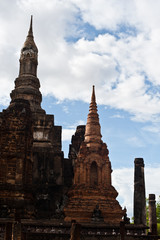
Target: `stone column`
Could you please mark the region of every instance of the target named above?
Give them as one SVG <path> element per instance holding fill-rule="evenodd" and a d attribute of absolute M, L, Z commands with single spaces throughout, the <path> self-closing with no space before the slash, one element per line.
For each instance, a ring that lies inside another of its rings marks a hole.
<path fill-rule="evenodd" d="M 151 234 L 156 235 L 157 235 L 157 220 L 156 211 L 156 207 L 155 194 L 149 194 L 149 225 Z"/>
<path fill-rule="evenodd" d="M 144 163 L 143 158 L 135 158 L 134 164 L 135 163 L 134 181 L 134 224 L 141 224 L 146 225 L 146 206 L 145 189 L 144 171 Z"/>

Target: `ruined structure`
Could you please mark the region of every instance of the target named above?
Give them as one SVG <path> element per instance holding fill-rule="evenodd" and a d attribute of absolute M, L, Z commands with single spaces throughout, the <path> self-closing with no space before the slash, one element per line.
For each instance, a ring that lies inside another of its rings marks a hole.
<path fill-rule="evenodd" d="M 134 181 L 134 223 L 137 224 L 141 224 L 146 225 L 146 203 L 145 188 L 144 171 L 144 162 L 143 158 L 135 158 L 134 165 L 135 163 Z"/>
<path fill-rule="evenodd" d="M 77 157 L 80 147 L 81 144 L 84 140 L 85 129 L 85 125 L 80 125 L 78 126 L 77 126 L 75 134 L 72 136 L 71 143 L 69 146 L 69 150 L 68 159 L 65 159 L 65 170 L 64 174 L 65 180 L 66 185 L 70 187 L 73 184 L 74 172 L 75 161 Z"/>
<path fill-rule="evenodd" d="M 150 233 L 154 235 L 158 234 L 157 233 L 157 222 L 156 209 L 156 205 L 155 194 L 149 194 L 149 221 Z"/>
<path fill-rule="evenodd" d="M 21 51 L 20 60 L 20 69 L 18 78 L 15 81 L 15 88 L 11 93 L 11 102 L 8 108 L 0 114 L 0 196 L 1 208 L 7 208 L 8 216 L 13 216 L 20 208 L 19 213 L 21 218 L 40 217 L 40 218 L 51 217 L 55 212 L 57 202 L 59 202 L 63 195 L 64 185 L 63 168 L 64 160 L 63 153 L 61 150 L 61 127 L 54 125 L 54 115 L 47 115 L 41 107 L 42 96 L 39 90 L 40 86 L 39 79 L 37 78 L 38 50 L 34 41 L 32 29 L 32 18 L 31 20 L 28 35 Z"/>
<path fill-rule="evenodd" d="M 145 235 L 145 216 L 142 214 L 136 215 L 140 208 L 145 206 L 140 205 L 138 199 L 144 200 L 144 188 L 143 161 L 140 159 L 135 160 L 136 171 L 135 176 L 135 190 L 137 194 L 142 190 L 142 195 L 136 195 L 135 200 L 137 207 L 135 218 L 138 224 L 129 224 L 125 208 L 123 211 L 116 198 L 118 194 L 112 185 L 111 176 L 112 170 L 107 145 L 102 141 L 94 88 L 93 89 L 89 113 L 86 126 L 78 126 L 70 144 L 69 151 L 69 158 L 65 160 L 61 147 L 61 126 L 54 126 L 54 116 L 46 114 L 41 107 L 42 96 L 40 90 L 40 83 L 37 77 L 38 55 L 38 50 L 34 41 L 31 18 L 29 31 L 20 56 L 20 69 L 18 78 L 15 81 L 15 87 L 11 94 L 11 101 L 9 107 L 0 114 L 0 240 L 37 240 L 84 239 L 88 240 L 93 239 L 105 239 L 112 240 L 125 239 L 130 240 L 137 239 L 158 239 L 157 236 L 151 237 Z"/>
<path fill-rule="evenodd" d="M 111 180 L 111 163 L 108 156 L 109 152 L 105 143 L 103 143 L 100 128 L 99 119 L 97 111 L 97 105 L 96 103 L 94 85 L 93 89 L 90 106 L 85 132 L 85 136 L 84 140 L 81 145 L 76 159 L 74 165 L 74 183 L 71 189 L 68 194 L 69 198 L 68 205 L 64 208 L 65 216 L 65 221 L 70 221 L 73 219 L 80 222 L 103 221 L 107 223 L 119 223 L 126 212 L 121 208 L 119 204 L 116 200 L 118 194 L 112 185 Z"/>

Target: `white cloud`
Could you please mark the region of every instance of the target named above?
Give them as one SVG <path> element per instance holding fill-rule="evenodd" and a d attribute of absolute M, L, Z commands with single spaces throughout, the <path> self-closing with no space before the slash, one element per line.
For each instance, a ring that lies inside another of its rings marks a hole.
<path fill-rule="evenodd" d="M 152 0 L 120 0 L 122 1 L 116 0 L 112 0 L 104 1 L 106 0 L 101 0 L 97 3 L 96 1 L 92 0 L 85 1 L 77 0 L 72 0 L 73 3 L 77 5 L 77 6 L 81 11 L 81 15 L 83 20 L 94 26 L 98 29 L 109 29 L 113 31 L 121 28 L 124 23 L 127 28 L 129 25 L 137 28 L 138 30 L 145 31 L 152 29 L 155 27 L 159 27 L 160 16 L 159 15 L 160 2 L 157 0 L 154 1 L 154 4 Z"/>
<path fill-rule="evenodd" d="M 76 127 L 80 125 L 86 125 L 86 122 L 83 120 L 79 120 L 77 121 L 72 125 L 68 126 L 68 129 L 75 129 L 76 131 Z"/>
<path fill-rule="evenodd" d="M 127 21 L 127 12 L 130 17 L 129 12 L 133 15 L 132 11 L 135 12 L 134 1 L 128 1 L 122 0 L 121 2 L 117 0 L 109 0 L 107 1 L 103 0 L 99 0 L 98 4 L 97 2 L 93 0 L 86 1 L 76 0 L 75 0 L 71 2 L 74 2 L 80 8 L 82 17 L 84 21 L 89 23 L 94 26 L 98 29 L 107 29 L 116 30 L 117 26 L 123 22 Z"/>
<path fill-rule="evenodd" d="M 153 125 L 147 125 L 143 127 L 143 130 L 151 133 L 155 133 L 160 135 L 160 128 L 159 124 L 154 123 Z"/>
<path fill-rule="evenodd" d="M 67 115 L 69 112 L 69 110 L 67 106 L 63 106 L 63 110 Z"/>
<path fill-rule="evenodd" d="M 127 206 L 126 207 L 128 211 L 127 211 L 130 216 L 132 215 L 133 201 L 133 188 L 134 184 L 133 179 L 133 170 L 132 168 L 128 169 L 129 168 L 124 168 L 122 169 L 117 169 L 113 170 L 112 178 L 113 180 L 113 186 L 115 187 L 119 194 L 119 198 L 121 199 L 121 203 L 123 207 Z"/>
<path fill-rule="evenodd" d="M 76 126 L 81 125 L 86 125 L 86 122 L 84 120 L 80 120 L 78 121 Z"/>
<path fill-rule="evenodd" d="M 62 129 L 62 141 L 71 141 L 71 138 L 74 133 L 75 133 L 75 129 Z"/>
<path fill-rule="evenodd" d="M 1 12 L 3 9 L 0 19 L 1 28 L 0 33 L 0 72 L 6 74 L 3 83 L 3 91 L 0 92 L 0 103 L 4 104 L 6 98 L 13 87 L 13 80 L 18 74 L 18 67 L 17 50 L 20 54 L 20 50 L 27 34 L 29 23 L 29 15 L 34 14 L 34 30 L 35 40 L 39 49 L 39 64 L 38 73 L 41 83 L 43 95 L 52 94 L 61 101 L 65 99 L 89 101 L 90 99 L 91 85 L 96 85 L 97 102 L 104 105 L 108 105 L 113 108 L 122 109 L 128 112 L 132 115 L 132 120 L 143 121 L 160 121 L 160 70 L 159 66 L 160 58 L 160 30 L 158 25 L 160 18 L 158 10 L 160 5 L 159 1 L 155 0 L 154 3 L 149 0 L 135 1 L 127 0 L 120 1 L 116 0 L 108 1 L 101 0 L 98 4 L 94 1 L 81 1 L 77 0 L 73 1 L 42 0 L 38 1 L 32 0 L 17 0 L 13 7 L 12 12 L 8 6 L 7 1 L 1 4 Z M 108 29 L 113 31 L 113 33 L 103 34 L 99 35 L 91 41 L 81 37 L 81 31 L 85 31 L 82 25 L 87 22 L 98 29 Z M 67 42 L 66 38 L 80 36 L 79 41 Z M 137 30 L 137 34 L 130 34 L 130 25 Z M 128 29 L 127 33 L 123 33 L 123 26 Z M 115 36 L 113 30 L 117 31 Z"/>
<path fill-rule="evenodd" d="M 148 46 L 152 47 L 152 40 L 143 39 L 143 36 L 123 38 L 118 40 L 114 37 L 108 34 L 98 36 L 95 40 L 89 41 L 82 39 L 77 42 L 77 43 L 69 45 L 67 43 L 63 44 L 63 49 L 65 45 L 65 54 L 63 54 L 63 59 L 55 60 L 57 59 L 53 55 L 55 72 L 50 75 L 54 75 L 54 81 L 48 76 L 44 89 L 44 94 L 49 92 L 53 94 L 58 98 L 62 99 L 66 98 L 71 99 L 82 99 L 87 102 L 90 98 L 91 85 L 96 84 L 97 99 L 99 104 L 106 104 L 116 108 L 125 110 L 129 112 L 133 115 L 132 119 L 140 121 L 151 120 L 155 120 L 159 119 L 160 108 L 159 93 L 155 94 L 155 90 L 159 80 L 159 72 L 155 77 L 155 72 L 154 70 L 152 76 L 148 69 L 148 63 L 142 60 L 143 58 L 147 60 L 146 53 Z M 147 75 L 148 70 L 148 76 L 153 77 L 148 80 L 152 86 L 146 84 L 145 79 Z M 56 85 L 56 88 L 52 87 L 52 84 Z M 146 47 L 144 42 L 148 42 Z M 62 65 L 63 63 L 63 71 L 61 71 Z M 157 69 L 159 69 L 158 64 L 157 60 Z M 53 70 L 53 68 L 49 70 L 49 72 Z"/>
<path fill-rule="evenodd" d="M 124 116 L 120 114 L 119 115 L 118 113 L 113 115 L 109 118 L 124 118 Z"/>
<path fill-rule="evenodd" d="M 147 198 L 149 194 L 156 194 L 156 196 L 159 196 L 160 195 L 159 184 L 160 168 L 160 166 L 154 167 L 150 166 L 152 167 L 146 167 L 145 173 L 146 172 L 145 176 L 147 177 L 145 177 L 146 183 L 146 188 Z"/>
<path fill-rule="evenodd" d="M 140 148 L 145 146 L 145 145 L 144 141 L 135 136 L 128 138 L 127 141 L 131 146 Z"/>
<path fill-rule="evenodd" d="M 128 217 L 132 217 L 133 215 L 133 201 L 134 181 L 134 172 L 133 168 L 125 168 L 121 169 L 113 169 L 112 177 L 113 181 L 113 185 L 119 193 L 119 195 L 118 199 L 122 207 L 125 207 L 126 205 Z M 155 194 L 157 198 L 160 195 L 159 186 L 160 166 L 152 167 L 153 166 L 148 166 L 146 167 L 145 168 L 145 177 L 146 195 L 147 199 L 150 193 L 151 194 Z"/>
<path fill-rule="evenodd" d="M 62 130 L 62 141 L 69 141 L 70 144 L 72 136 L 73 134 L 74 136 L 76 129 L 76 127 L 80 125 L 85 125 L 86 124 L 85 121 L 81 120 L 78 121 L 73 124 L 75 125 L 69 126 L 67 127 L 69 128 L 63 129 Z"/>

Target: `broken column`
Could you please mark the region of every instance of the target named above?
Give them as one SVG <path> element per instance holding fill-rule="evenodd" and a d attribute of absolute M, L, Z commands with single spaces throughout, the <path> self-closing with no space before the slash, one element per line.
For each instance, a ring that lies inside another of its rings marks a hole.
<path fill-rule="evenodd" d="M 157 224 L 156 209 L 156 205 L 155 194 L 149 194 L 149 226 L 151 234 L 156 235 L 157 235 Z"/>
<path fill-rule="evenodd" d="M 146 206 L 145 189 L 144 171 L 144 162 L 143 158 L 135 158 L 134 164 L 135 163 L 134 181 L 134 224 L 141 224 L 146 225 Z"/>

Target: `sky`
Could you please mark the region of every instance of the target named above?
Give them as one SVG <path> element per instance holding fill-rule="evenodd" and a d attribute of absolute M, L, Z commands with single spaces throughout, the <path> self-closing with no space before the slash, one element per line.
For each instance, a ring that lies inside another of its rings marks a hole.
<path fill-rule="evenodd" d="M 20 51 L 27 36 L 31 14 L 33 17 L 33 26 L 34 38 L 39 51 L 38 77 L 41 84 L 41 90 L 43 97 L 42 106 L 48 114 L 54 114 L 55 124 L 62 126 L 62 138 L 63 142 L 62 149 L 67 158 L 72 134 L 74 134 L 77 125 L 86 124 L 87 117 L 91 95 L 92 85 L 95 85 L 97 103 L 103 141 L 107 143 L 113 170 L 112 177 L 114 186 L 118 191 L 120 204 L 127 207 L 128 215 L 132 217 L 134 179 L 134 158 L 144 157 L 145 169 L 146 197 L 150 192 L 160 196 L 159 188 L 160 164 L 159 158 L 160 154 L 160 39 L 160 0 L 87 0 L 0 0 L 0 111 L 8 107 L 10 100 L 10 93 L 14 88 L 14 80 L 18 76 Z"/>

